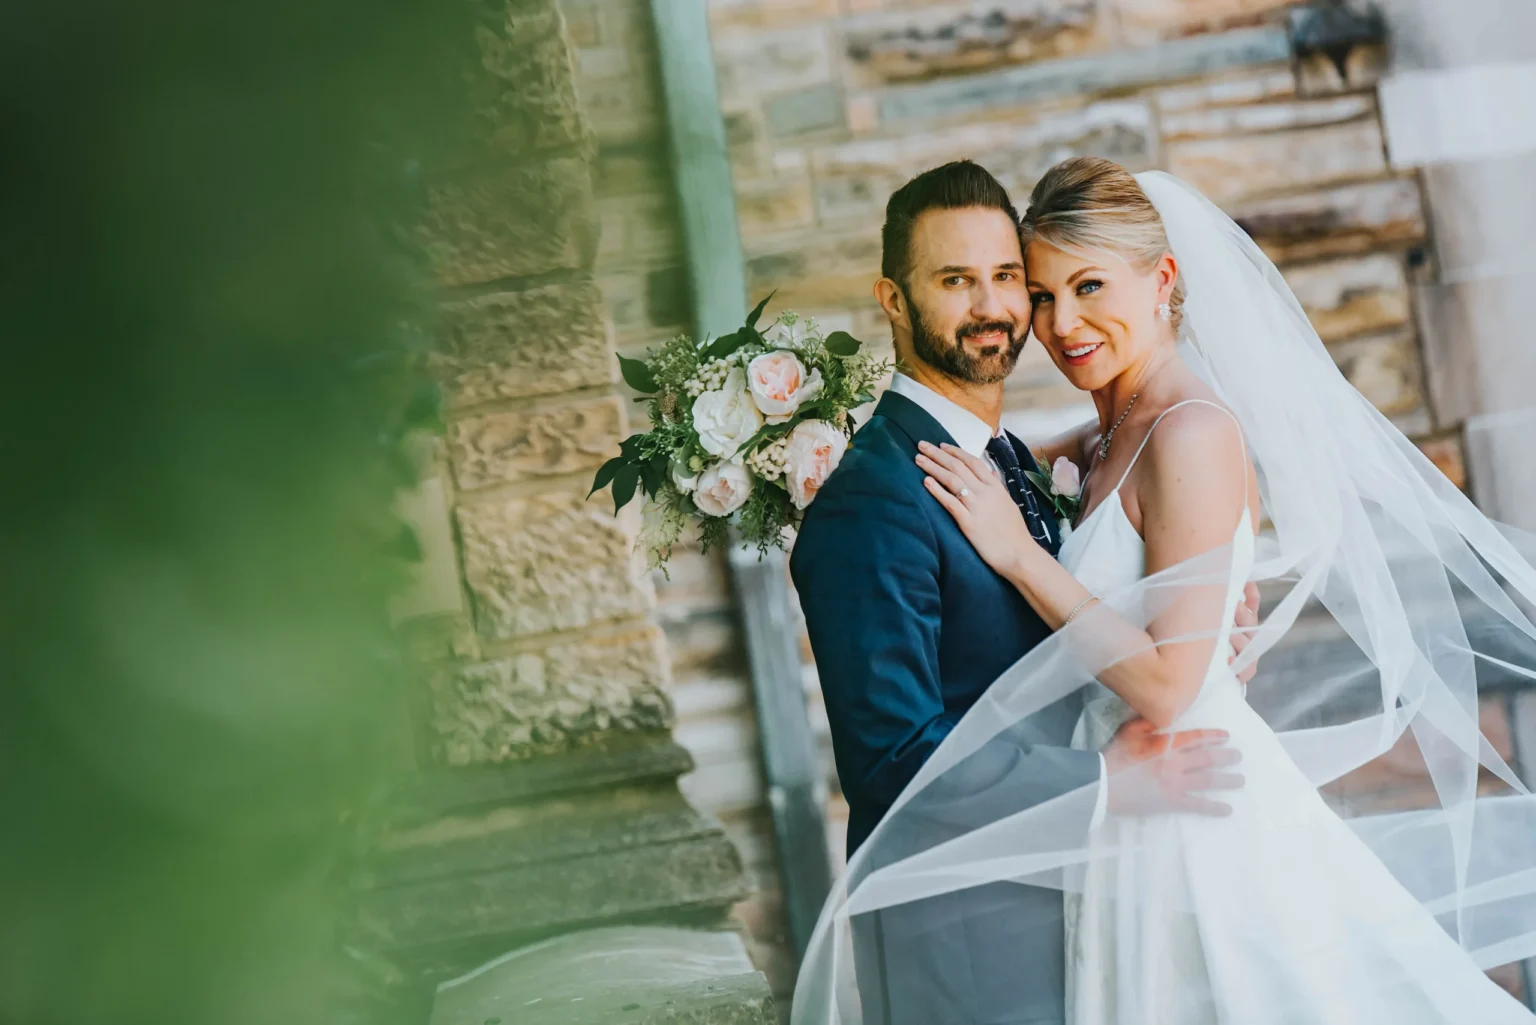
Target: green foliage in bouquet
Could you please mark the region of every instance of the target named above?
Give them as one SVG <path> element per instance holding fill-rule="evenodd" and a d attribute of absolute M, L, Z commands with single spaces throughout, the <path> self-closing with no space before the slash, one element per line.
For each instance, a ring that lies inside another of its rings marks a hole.
<path fill-rule="evenodd" d="M 696 524 L 705 550 L 727 540 L 729 524 L 762 552 L 785 545 L 785 530 L 798 524 L 801 514 L 845 450 L 854 428 L 851 410 L 874 400 L 873 388 L 892 366 L 865 353 L 861 342 L 842 330 L 824 334 L 815 322 L 786 311 L 764 331 L 758 326 L 771 294 L 756 306 L 738 331 L 698 342 L 680 334 L 642 360 L 619 357 L 621 376 L 646 405 L 652 428 L 623 440 L 620 453 L 597 470 L 591 493 L 610 486 L 616 514 L 641 491 L 653 502 L 643 540 L 654 567 L 664 564 L 690 524 Z"/>

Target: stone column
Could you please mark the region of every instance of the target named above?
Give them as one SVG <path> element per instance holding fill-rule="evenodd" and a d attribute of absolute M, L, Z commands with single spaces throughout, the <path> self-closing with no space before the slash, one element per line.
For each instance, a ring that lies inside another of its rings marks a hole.
<path fill-rule="evenodd" d="M 734 933 L 714 931 L 746 889 L 739 857 L 718 826 L 689 807 L 675 784 L 691 760 L 672 740 L 666 645 L 653 616 L 654 594 L 634 547 L 639 507 L 616 519 L 605 495 L 586 500 L 591 476 L 628 431 L 626 405 L 617 392 L 611 322 L 592 275 L 597 235 L 591 180 L 592 136 L 576 100 L 566 28 L 552 0 L 504 0 L 485 4 L 476 32 L 479 63 L 463 73 L 476 131 L 454 162 L 425 170 L 428 212 L 423 228 L 442 296 L 439 338 L 432 360 L 443 391 L 447 423 L 433 474 L 408 503 L 429 554 L 418 587 L 399 608 L 425 671 L 413 712 L 421 763 L 414 806 L 386 839 L 364 907 L 404 963 L 434 982 L 477 968 L 474 978 L 440 988 L 434 1020 L 447 1025 L 494 1020 L 563 1020 L 567 1002 L 592 997 L 583 1012 L 621 1013 L 626 1023 L 693 1007 L 696 1021 L 765 1021 L 772 1017 L 767 989 Z M 610 964 L 609 978 L 562 966 Z M 541 940 L 538 955 L 500 957 Z"/>
<path fill-rule="evenodd" d="M 1464 426 L 1472 494 L 1489 515 L 1528 530 L 1536 528 L 1536 462 L 1529 457 L 1528 438 L 1536 426 L 1531 397 L 1536 384 L 1536 354 L 1527 297 L 1536 292 L 1536 202 L 1528 185 L 1536 176 L 1536 153 L 1529 150 L 1530 117 L 1524 97 L 1505 96 L 1483 73 L 1497 66 L 1530 68 L 1536 57 L 1536 7 L 1497 0 L 1471 0 L 1453 5 L 1434 0 L 1390 0 L 1385 7 L 1393 40 L 1392 63 L 1383 87 L 1383 113 L 1394 164 L 1420 167 L 1430 209 L 1437 262 L 1434 280 L 1421 286 L 1416 297 L 1423 329 L 1428 382 L 1437 417 L 1445 426 Z M 1459 88 L 1466 91 L 1455 112 L 1425 101 Z M 1474 146 L 1464 137 L 1467 124 L 1483 120 L 1481 145 Z M 1502 104 L 1508 117 L 1487 117 Z M 1448 116 L 1462 125 L 1435 124 Z"/>

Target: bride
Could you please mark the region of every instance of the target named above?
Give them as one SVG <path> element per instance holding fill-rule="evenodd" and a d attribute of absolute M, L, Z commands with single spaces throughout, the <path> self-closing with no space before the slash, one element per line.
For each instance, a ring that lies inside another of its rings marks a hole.
<path fill-rule="evenodd" d="M 1494 621 L 1505 639 L 1536 640 L 1526 609 L 1536 597 L 1536 570 L 1340 375 L 1279 273 L 1234 223 L 1187 185 L 1161 172 L 1135 176 L 1105 160 L 1077 158 L 1055 166 L 1035 188 L 1022 226 L 1033 333 L 1071 384 L 1093 395 L 1098 419 L 1036 450 L 1043 466 L 1066 456 L 1084 475 L 1080 510 L 1057 561 L 1033 541 L 1006 488 L 982 461 L 954 447 L 921 446 L 926 485 L 984 557 L 1058 633 L 997 681 L 909 786 L 891 818 L 998 732 L 1082 685 L 1091 689 L 1072 744 L 1098 751 L 1122 729 L 1225 729 L 1244 758 L 1229 817 L 1113 815 L 1084 839 L 1048 802 L 917 852 L 882 858 L 878 831 L 827 906 L 796 996 L 797 1018 L 850 1021 L 846 922 L 873 909 L 999 881 L 1059 887 L 1067 894 L 1068 1021 L 1080 1025 L 1531 1023 L 1536 1018 L 1482 972 L 1536 953 L 1533 800 L 1477 730 L 1476 665 L 1532 675 L 1472 645 L 1467 623 Z M 1440 796 L 1435 809 L 1346 819 L 1325 804 L 1317 787 L 1386 752 L 1409 730 Z M 1248 694 L 1237 675 L 1263 652 L 1302 642 L 1289 636 L 1303 609 L 1332 620 L 1343 653 L 1282 674 L 1262 671 Z M 1249 580 L 1266 580 L 1283 593 L 1238 661 L 1229 665 L 1232 614 Z M 1478 797 L 1479 764 L 1509 785 L 1508 797 Z"/>

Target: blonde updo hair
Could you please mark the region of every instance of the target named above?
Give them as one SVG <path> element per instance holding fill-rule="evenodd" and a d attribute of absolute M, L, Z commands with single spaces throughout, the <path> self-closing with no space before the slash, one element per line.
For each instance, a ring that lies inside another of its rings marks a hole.
<path fill-rule="evenodd" d="M 1123 166 L 1098 157 L 1075 157 L 1054 165 L 1035 186 L 1020 227 L 1022 244 L 1038 240 L 1068 251 L 1097 250 L 1115 252 L 1139 271 L 1149 272 L 1170 248 L 1160 215 L 1133 176 Z M 1181 279 L 1168 299 L 1172 312 L 1171 323 L 1176 333 L 1182 320 L 1184 295 Z"/>

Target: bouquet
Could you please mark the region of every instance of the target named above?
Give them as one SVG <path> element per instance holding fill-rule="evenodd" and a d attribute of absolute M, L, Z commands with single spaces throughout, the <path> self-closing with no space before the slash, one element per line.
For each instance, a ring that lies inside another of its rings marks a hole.
<path fill-rule="evenodd" d="M 591 493 L 611 486 L 616 514 L 641 490 L 652 502 L 643 539 L 653 566 L 663 565 L 689 525 L 697 525 L 704 549 L 725 541 L 733 523 L 744 540 L 762 551 L 786 545 L 785 530 L 794 526 L 845 453 L 854 428 L 850 410 L 874 400 L 873 387 L 892 367 L 866 355 L 860 342 L 842 330 L 823 335 L 815 322 L 787 311 L 761 333 L 757 327 L 768 299 L 762 300 L 737 332 L 699 342 L 678 335 L 642 361 L 619 356 L 621 375 L 648 406 L 652 429 L 623 440 L 620 454 L 597 470 Z"/>

